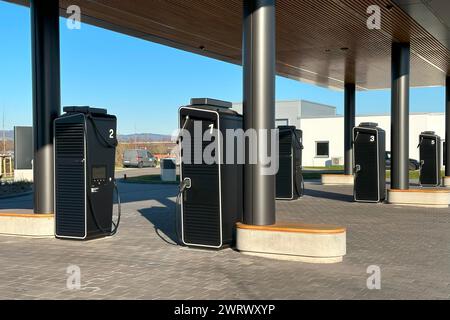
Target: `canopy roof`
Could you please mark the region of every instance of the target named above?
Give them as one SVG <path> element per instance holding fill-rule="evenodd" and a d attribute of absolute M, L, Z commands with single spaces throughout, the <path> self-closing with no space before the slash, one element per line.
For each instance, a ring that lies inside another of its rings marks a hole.
<path fill-rule="evenodd" d="M 446 41 L 450 11 L 450 0 L 435 0 L 430 3 L 439 4 L 433 8 L 429 5 L 430 1 L 408 0 L 277 0 L 277 74 L 291 78 L 317 84 L 325 87 L 342 88 L 345 81 L 355 82 L 359 89 L 381 89 L 391 87 L 391 42 L 396 41 L 411 43 L 411 86 L 431 86 L 444 85 L 446 74 L 450 74 L 450 51 Z M 237 64 L 241 64 L 242 20 L 242 0 L 60 0 L 61 14 L 66 16 L 66 7 L 75 4 L 81 7 L 84 22 L 119 32 Z M 368 17 L 367 8 L 371 5 L 380 5 L 382 12 L 382 30 L 368 30 L 366 23 Z M 29 0 L 7 0 L 15 3 L 29 5 Z M 419 10 L 415 5 L 424 5 Z"/>

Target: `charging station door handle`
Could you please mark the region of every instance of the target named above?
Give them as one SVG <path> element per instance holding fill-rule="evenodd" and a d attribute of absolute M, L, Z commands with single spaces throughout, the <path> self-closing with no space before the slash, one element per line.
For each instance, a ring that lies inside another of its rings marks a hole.
<path fill-rule="evenodd" d="M 184 178 L 183 182 L 184 184 L 186 189 L 190 189 L 192 187 L 192 183 L 191 178 L 187 177 L 185 178 Z"/>
<path fill-rule="evenodd" d="M 183 179 L 181 190 L 184 201 L 188 200 L 187 199 L 187 193 L 185 192 L 187 189 L 191 189 L 192 185 L 192 183 L 191 178 L 187 177 Z"/>

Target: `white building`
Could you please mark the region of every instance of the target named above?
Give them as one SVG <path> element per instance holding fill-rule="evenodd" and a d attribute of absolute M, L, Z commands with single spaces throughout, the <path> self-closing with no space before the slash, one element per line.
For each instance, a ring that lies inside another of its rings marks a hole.
<path fill-rule="evenodd" d="M 303 131 L 303 166 L 328 166 L 335 162 L 343 165 L 344 153 L 344 119 L 342 115 L 337 115 L 335 107 L 299 100 L 301 101 L 280 101 L 276 103 L 276 125 L 293 125 L 299 128 Z M 417 147 L 419 143 L 419 136 L 422 131 L 435 131 L 444 141 L 445 135 L 445 122 L 444 113 L 410 113 L 410 137 L 409 142 L 410 158 L 419 160 L 419 153 Z M 378 126 L 386 131 L 386 150 L 390 151 L 390 139 L 391 119 L 389 114 L 381 115 L 364 115 L 356 116 L 355 124 L 357 125 L 363 122 L 373 122 L 378 123 Z M 242 112 L 242 104 L 234 104 L 232 108 L 239 112 Z"/>
<path fill-rule="evenodd" d="M 332 106 L 321 104 L 316 103 L 304 100 L 295 100 L 291 101 L 280 101 L 276 102 L 276 126 L 285 125 L 294 125 L 298 127 L 300 124 L 300 119 L 309 118 L 323 117 L 328 116 L 336 116 L 336 108 Z M 242 114 L 242 103 L 233 103 L 233 109 Z"/>

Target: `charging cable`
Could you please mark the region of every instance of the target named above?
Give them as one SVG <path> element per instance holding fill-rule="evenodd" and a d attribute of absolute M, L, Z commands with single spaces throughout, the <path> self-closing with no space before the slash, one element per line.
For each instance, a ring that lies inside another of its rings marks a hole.
<path fill-rule="evenodd" d="M 184 131 L 187 126 L 188 123 L 190 119 L 189 115 L 188 114 L 185 118 L 185 121 L 181 130 L 180 131 L 176 140 L 176 144 L 179 144 L 180 141 L 182 136 L 181 133 L 182 132 Z"/>
<path fill-rule="evenodd" d="M 181 198 L 186 190 L 191 188 L 192 187 L 192 183 L 190 178 L 184 178 L 182 182 L 180 184 L 179 192 L 176 199 L 176 205 L 175 226 L 175 230 L 177 237 L 178 243 L 182 243 L 181 238 L 179 231 L 179 222 L 181 215 L 181 208 L 182 204 L 181 202 Z"/>
<path fill-rule="evenodd" d="M 295 185 L 300 198 L 304 196 L 305 187 L 303 175 L 303 167 L 301 166 L 298 168 L 301 172 L 301 176 L 300 191 L 297 181 L 297 179 L 295 179 Z M 296 144 L 301 151 L 302 149 L 303 151 L 304 147 L 296 131 L 297 130 L 292 130 L 292 131 L 294 135 L 294 139 L 292 140 L 295 140 Z M 294 148 L 295 150 L 295 146 L 291 146 Z"/>
<path fill-rule="evenodd" d="M 181 198 L 184 194 L 185 190 L 191 188 L 192 183 L 190 178 L 185 178 L 180 182 L 179 191 L 177 195 L 176 201 L 175 224 L 175 232 L 177 237 L 177 241 L 180 245 L 182 242 L 179 230 L 179 226 L 180 222 L 179 222 L 181 215 Z M 185 121 L 180 131 L 175 144 L 179 145 L 182 136 L 181 134 L 186 128 L 190 120 L 189 114 L 185 117 Z M 181 160 L 181 152 L 179 152 L 179 157 Z M 180 165 L 182 165 L 182 161 L 180 161 Z"/>
<path fill-rule="evenodd" d="M 422 146 L 423 140 L 423 136 L 422 138 L 421 136 L 420 141 L 417 147 L 418 148 L 420 148 L 421 144 Z"/>
<path fill-rule="evenodd" d="M 116 195 L 117 199 L 118 211 L 118 217 L 116 222 L 112 221 L 113 230 L 108 230 L 102 227 L 97 219 L 93 206 L 90 192 L 88 192 L 88 200 L 94 222 L 97 227 L 101 232 L 110 235 L 108 236 L 112 236 L 116 234 L 118 230 L 121 218 L 121 202 L 119 190 L 116 181 L 114 181 L 114 188 Z"/>
<path fill-rule="evenodd" d="M 111 236 L 115 235 L 117 233 L 120 222 L 121 216 L 121 204 L 120 195 L 117 183 L 115 179 L 113 181 L 113 187 L 115 191 L 117 199 L 118 211 L 118 217 L 116 222 L 112 221 L 112 230 L 103 228 L 100 224 L 97 218 L 92 202 L 92 196 L 91 191 L 87 191 L 89 207 L 90 207 L 93 219 L 96 226 L 101 232 Z M 114 143 L 110 143 L 100 132 L 91 114 L 90 113 L 85 116 L 89 119 L 93 126 L 97 136 L 107 148 L 115 149 L 118 143 L 117 139 L 114 139 Z M 87 128 L 86 124 L 84 129 L 85 133 L 86 150 L 89 150 L 88 145 L 87 132 Z"/>

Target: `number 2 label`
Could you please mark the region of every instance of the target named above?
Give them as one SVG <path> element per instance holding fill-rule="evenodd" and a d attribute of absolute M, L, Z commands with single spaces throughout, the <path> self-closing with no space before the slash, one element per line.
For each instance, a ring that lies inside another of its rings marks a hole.
<path fill-rule="evenodd" d="M 114 139 L 114 130 L 112 129 L 110 129 L 109 132 L 110 135 L 109 136 L 110 139 Z"/>

